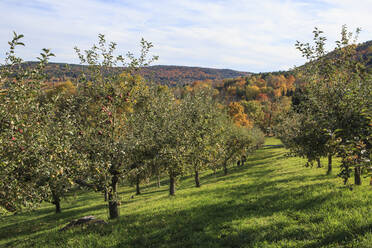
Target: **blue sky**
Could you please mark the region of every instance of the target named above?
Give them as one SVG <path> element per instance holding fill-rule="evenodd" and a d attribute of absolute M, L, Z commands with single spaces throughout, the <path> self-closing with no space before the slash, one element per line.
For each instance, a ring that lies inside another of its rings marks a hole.
<path fill-rule="evenodd" d="M 296 41 L 310 42 L 312 38 L 312 30 L 316 26 L 324 30 L 329 41 L 329 50 L 339 36 L 342 24 L 346 24 L 351 31 L 360 26 L 363 30 L 359 38 L 360 43 L 372 39 L 372 0 L 230 0 L 102 0 L 0 0 L 1 19 L 0 26 L 0 60 L 2 64 L 7 47 L 7 41 L 11 39 L 13 30 L 25 35 L 26 47 L 19 49 L 19 54 L 26 60 L 35 60 L 42 48 L 51 48 L 56 55 L 53 61 L 58 62 L 79 63 L 73 49 L 75 45 L 85 50 L 97 41 L 98 32 L 105 34 L 108 40 L 118 42 L 118 49 L 123 55 L 128 51 L 136 52 L 141 36 L 154 44 L 153 53 L 159 56 L 158 64 L 196 66 L 233 69 L 254 72 L 284 70 L 303 63 L 300 53 L 295 50 L 294 45 Z"/>

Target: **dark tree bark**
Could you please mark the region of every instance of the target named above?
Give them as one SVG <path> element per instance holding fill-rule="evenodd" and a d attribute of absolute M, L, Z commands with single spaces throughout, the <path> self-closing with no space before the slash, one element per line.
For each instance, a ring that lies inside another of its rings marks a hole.
<path fill-rule="evenodd" d="M 115 174 L 112 176 L 111 189 L 108 195 L 109 205 L 109 218 L 112 219 L 118 218 L 119 216 L 118 202 L 116 198 L 117 186 L 118 180 L 118 176 Z"/>
<path fill-rule="evenodd" d="M 343 175 L 344 183 L 344 185 L 346 185 L 350 176 L 351 176 L 349 170 L 349 166 L 345 164 L 341 165 L 345 168 L 343 168 L 343 173 L 347 175 Z"/>
<path fill-rule="evenodd" d="M 355 167 L 354 172 L 354 181 L 355 185 L 360 185 L 362 184 L 361 177 L 361 169 L 358 165 L 358 167 Z"/>
<path fill-rule="evenodd" d="M 331 174 L 332 172 L 332 155 L 330 154 L 328 154 L 328 166 L 327 175 Z"/>
<path fill-rule="evenodd" d="M 136 177 L 136 195 L 140 195 L 141 194 L 140 189 L 140 177 L 138 174 Z"/>
<path fill-rule="evenodd" d="M 224 171 L 224 175 L 227 175 L 228 173 L 227 164 L 225 161 L 223 165 Z"/>
<path fill-rule="evenodd" d="M 61 213 L 60 198 L 56 192 L 52 191 L 52 194 L 53 202 L 52 202 L 55 206 L 55 213 Z"/>
<path fill-rule="evenodd" d="M 161 187 L 160 176 L 158 173 L 157 178 L 157 187 L 160 188 Z"/>
<path fill-rule="evenodd" d="M 175 194 L 175 178 L 171 173 L 170 178 L 170 183 L 169 194 L 172 196 L 176 195 Z"/>
<path fill-rule="evenodd" d="M 54 202 L 56 208 L 55 211 L 57 213 L 61 213 L 60 201 L 59 200 Z"/>
<path fill-rule="evenodd" d="M 108 191 L 106 187 L 105 186 L 104 193 L 104 201 L 107 202 L 108 200 Z"/>
<path fill-rule="evenodd" d="M 241 164 L 244 168 L 244 165 L 247 159 L 245 155 L 243 157 L 242 155 Z"/>
<path fill-rule="evenodd" d="M 320 158 L 318 158 L 316 159 L 317 163 L 317 168 L 321 168 L 322 166 L 320 160 Z"/>
<path fill-rule="evenodd" d="M 199 173 L 197 169 L 195 169 L 195 176 L 194 174 L 195 180 L 195 185 L 196 187 L 200 187 Z"/>

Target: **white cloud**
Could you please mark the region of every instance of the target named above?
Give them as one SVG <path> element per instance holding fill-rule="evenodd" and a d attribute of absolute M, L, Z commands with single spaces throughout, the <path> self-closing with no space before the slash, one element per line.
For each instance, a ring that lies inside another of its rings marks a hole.
<path fill-rule="evenodd" d="M 294 47 L 295 40 L 311 41 L 313 27 L 318 25 L 332 42 L 337 38 L 342 24 L 347 24 L 353 29 L 360 26 L 364 30 L 360 37 L 360 41 L 371 40 L 372 24 L 369 20 L 372 9 L 371 0 L 350 1 L 346 0 L 258 0 L 252 1 L 180 0 L 176 1 L 166 0 L 153 1 L 149 0 L 138 1 L 128 0 L 67 0 L 63 1 L 49 0 L 2 0 L 0 4 L 2 19 L 0 26 L 0 53 L 5 54 L 6 46 L 13 30 L 24 34 L 27 47 L 20 49 L 20 54 L 27 60 L 34 59 L 42 47 L 49 47 L 58 55 L 53 61 L 78 62 L 72 49 L 75 45 L 86 49 L 96 41 L 98 33 L 105 33 L 108 39 L 117 42 L 119 50 L 124 52 L 137 50 L 139 41 L 141 37 L 153 42 L 155 53 L 161 57 L 157 64 L 169 64 L 226 68 L 258 72 L 285 69 L 304 62 Z"/>

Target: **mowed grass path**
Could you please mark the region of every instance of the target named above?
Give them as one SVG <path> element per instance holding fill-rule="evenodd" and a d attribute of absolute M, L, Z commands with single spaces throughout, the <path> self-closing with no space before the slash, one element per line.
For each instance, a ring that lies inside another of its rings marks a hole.
<path fill-rule="evenodd" d="M 229 175 L 225 176 L 220 172 L 215 175 L 209 170 L 201 175 L 202 188 L 194 188 L 193 177 L 184 177 L 178 184 L 175 198 L 168 196 L 167 181 L 162 181 L 162 188 L 157 188 L 154 183 L 144 186 L 142 195 L 131 198 L 135 191 L 133 187 L 122 187 L 120 193 L 122 204 L 120 208 L 120 218 L 103 227 L 77 228 L 64 232 L 57 231 L 73 219 L 88 215 L 94 215 L 99 218 L 107 219 L 108 213 L 102 194 L 91 192 L 82 192 L 63 201 L 62 214 L 56 215 L 52 204 L 44 204 L 39 210 L 0 218 L 0 247 L 178 247 L 351 247 L 372 248 L 372 188 L 367 177 L 363 181 L 363 185 L 350 190 L 342 185 L 342 181 L 334 175 L 325 176 L 326 168 L 306 168 L 302 159 L 285 157 L 285 148 L 271 145 L 281 145 L 277 139 L 269 138 L 266 142 L 267 146 L 250 155 L 245 166 L 238 168 L 234 166 L 229 169 Z M 338 173 L 338 168 L 334 168 L 334 174 Z"/>

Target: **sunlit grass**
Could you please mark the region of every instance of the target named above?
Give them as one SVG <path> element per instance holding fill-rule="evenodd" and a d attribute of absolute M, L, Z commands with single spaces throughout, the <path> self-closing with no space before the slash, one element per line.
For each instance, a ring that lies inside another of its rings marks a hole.
<path fill-rule="evenodd" d="M 244 168 L 233 166 L 229 169 L 229 175 L 225 176 L 220 172 L 215 175 L 210 171 L 201 174 L 202 188 L 195 188 L 192 176 L 183 178 L 178 183 L 175 197 L 168 196 L 168 188 L 165 180 L 159 189 L 153 182 L 143 188 L 143 195 L 132 197 L 136 189 L 122 186 L 120 193 L 122 203 L 120 207 L 120 218 L 103 227 L 87 228 L 78 228 L 64 232 L 57 231 L 73 219 L 92 214 L 107 221 L 108 213 L 102 194 L 91 192 L 81 192 L 74 197 L 69 198 L 62 203 L 62 214 L 56 215 L 52 205 L 46 203 L 39 209 L 32 212 L 3 217 L 0 223 L 0 247 L 138 247 L 315 247 L 372 247 L 372 187 L 368 185 L 368 179 L 364 179 L 363 185 L 350 190 L 342 185 L 342 181 L 334 175 L 326 176 L 326 168 L 304 168 L 305 160 L 285 156 L 286 152 L 278 140 L 268 137 L 265 147 L 250 155 Z M 339 168 L 334 168 L 335 175 Z"/>

